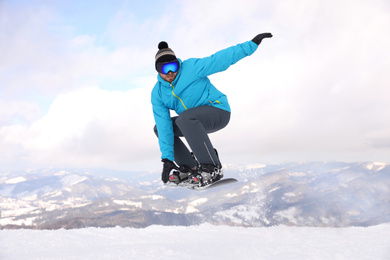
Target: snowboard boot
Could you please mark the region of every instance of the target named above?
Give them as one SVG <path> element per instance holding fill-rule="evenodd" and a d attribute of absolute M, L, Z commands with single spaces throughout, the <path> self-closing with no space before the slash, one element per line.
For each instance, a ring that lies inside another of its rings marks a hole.
<path fill-rule="evenodd" d="M 188 180 L 191 175 L 193 174 L 193 170 L 191 169 L 187 166 L 179 166 L 179 170 L 178 171 L 174 171 L 170 177 L 169 176 L 169 181 L 177 184 L 183 181 Z"/>
<path fill-rule="evenodd" d="M 198 186 L 203 186 L 219 180 L 222 179 L 223 175 L 222 170 L 222 165 L 220 162 L 220 165 L 216 166 L 214 165 L 206 164 L 198 166 L 197 171 L 191 175 L 191 183 L 196 184 L 200 185 Z M 217 156 L 219 161 L 219 156 L 217 151 L 218 150 L 214 149 Z"/>
<path fill-rule="evenodd" d="M 201 166 L 203 171 L 208 173 L 211 174 L 212 182 L 217 181 L 223 178 L 222 165 L 219 158 L 218 152 L 215 148 L 214 150 L 218 158 L 220 164 L 216 166 L 214 165 L 203 165 Z"/>

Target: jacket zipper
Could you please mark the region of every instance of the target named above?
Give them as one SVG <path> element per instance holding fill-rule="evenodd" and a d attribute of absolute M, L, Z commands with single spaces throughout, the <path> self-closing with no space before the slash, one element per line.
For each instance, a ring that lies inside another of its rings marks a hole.
<path fill-rule="evenodd" d="M 181 102 L 183 106 L 185 109 L 186 111 L 187 109 L 187 108 L 181 98 L 177 96 L 174 92 L 174 88 L 173 84 L 170 83 L 170 85 L 172 88 L 172 93 L 174 97 L 178 98 Z"/>

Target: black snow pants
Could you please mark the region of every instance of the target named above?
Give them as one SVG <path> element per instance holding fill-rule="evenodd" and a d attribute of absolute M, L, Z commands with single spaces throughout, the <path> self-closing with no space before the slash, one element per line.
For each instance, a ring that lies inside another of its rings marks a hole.
<path fill-rule="evenodd" d="M 179 137 L 185 137 L 187 142 L 199 163 L 202 165 L 208 164 L 210 165 L 221 166 L 219 159 L 208 136 L 208 133 L 213 133 L 225 127 L 229 123 L 230 117 L 230 112 L 211 106 L 201 106 L 199 107 L 192 108 L 183 112 L 178 116 L 172 118 L 174 137 L 174 150 L 175 162 L 180 166 L 187 166 L 191 168 L 195 167 L 197 164 L 196 160 L 192 157 L 191 153 L 187 147 Z M 158 137 L 156 125 L 153 130 Z"/>

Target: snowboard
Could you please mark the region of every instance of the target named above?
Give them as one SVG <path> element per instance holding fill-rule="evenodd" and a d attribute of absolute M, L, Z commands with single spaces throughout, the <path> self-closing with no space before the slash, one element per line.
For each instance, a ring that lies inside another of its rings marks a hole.
<path fill-rule="evenodd" d="M 221 186 L 230 184 L 238 182 L 238 180 L 234 178 L 225 178 L 227 179 L 222 179 L 203 186 L 198 186 L 198 184 L 192 184 L 188 182 L 182 182 L 177 184 L 168 182 L 169 183 L 165 184 L 166 186 L 177 187 L 184 187 L 189 189 L 199 191 L 203 191 L 212 188 L 220 187 Z"/>

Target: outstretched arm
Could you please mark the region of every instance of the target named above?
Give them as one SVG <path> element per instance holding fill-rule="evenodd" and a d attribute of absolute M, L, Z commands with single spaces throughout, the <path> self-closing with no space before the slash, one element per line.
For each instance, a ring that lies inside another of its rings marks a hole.
<path fill-rule="evenodd" d="M 227 69 L 238 61 L 246 57 L 251 55 L 257 50 L 258 46 L 264 38 L 268 38 L 272 37 L 272 33 L 263 33 L 256 36 L 252 41 L 248 41 L 244 43 L 236 45 L 220 51 L 208 57 L 200 59 L 189 59 L 189 60 L 193 67 L 193 71 L 200 77 L 205 77 L 215 73 L 223 71 Z"/>

